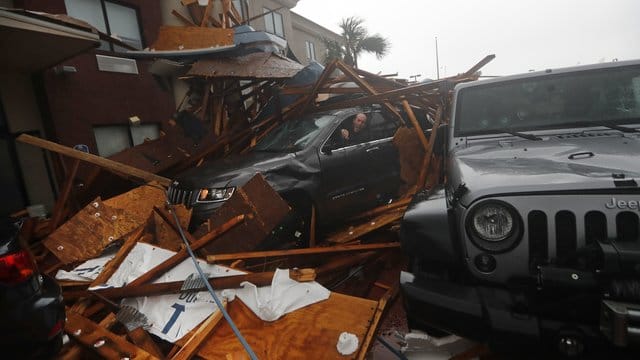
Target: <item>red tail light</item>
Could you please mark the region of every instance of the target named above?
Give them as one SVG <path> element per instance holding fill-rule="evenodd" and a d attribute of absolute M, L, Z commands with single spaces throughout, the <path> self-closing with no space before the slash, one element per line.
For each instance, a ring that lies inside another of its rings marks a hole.
<path fill-rule="evenodd" d="M 30 278 L 36 271 L 35 265 L 29 254 L 26 251 L 22 250 L 17 252 L 8 254 L 0 257 L 0 283 L 9 284 L 16 284 L 24 281 Z"/>

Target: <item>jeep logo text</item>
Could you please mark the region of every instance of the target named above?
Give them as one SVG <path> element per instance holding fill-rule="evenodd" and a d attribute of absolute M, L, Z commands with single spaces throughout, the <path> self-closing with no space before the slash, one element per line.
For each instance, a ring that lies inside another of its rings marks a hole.
<path fill-rule="evenodd" d="M 640 202 L 636 200 L 631 200 L 627 201 L 623 200 L 617 200 L 614 196 L 610 201 L 605 204 L 606 209 L 628 209 L 639 210 L 640 208 Z"/>

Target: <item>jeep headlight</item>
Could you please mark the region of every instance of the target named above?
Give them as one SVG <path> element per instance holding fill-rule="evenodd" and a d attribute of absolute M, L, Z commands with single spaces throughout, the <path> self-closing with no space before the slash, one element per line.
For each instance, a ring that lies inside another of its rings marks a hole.
<path fill-rule="evenodd" d="M 486 201 L 476 206 L 471 210 L 467 219 L 467 230 L 473 242 L 479 247 L 484 250 L 498 252 L 505 251 L 511 248 L 521 238 L 520 229 L 520 220 L 519 216 L 513 208 L 505 203 L 498 201 Z"/>
<path fill-rule="evenodd" d="M 235 187 L 226 187 L 224 188 L 205 188 L 201 189 L 198 196 L 197 203 L 207 203 L 224 201 L 229 199 L 233 194 L 235 190 Z"/>

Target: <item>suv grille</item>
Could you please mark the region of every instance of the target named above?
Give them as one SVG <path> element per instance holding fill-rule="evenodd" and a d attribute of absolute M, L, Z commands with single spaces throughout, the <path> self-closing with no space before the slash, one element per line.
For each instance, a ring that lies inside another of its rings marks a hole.
<path fill-rule="evenodd" d="M 584 214 L 584 218 L 580 219 L 574 212 L 566 210 L 550 213 L 539 210 L 533 210 L 527 215 L 528 229 L 530 262 L 533 270 L 538 264 L 550 263 L 549 254 L 555 252 L 555 263 L 560 266 L 577 266 L 579 249 L 597 249 L 597 240 L 605 241 L 612 240 L 619 243 L 640 241 L 640 221 L 637 213 L 628 211 L 606 214 L 600 211 L 590 211 Z M 550 244 L 555 244 L 555 249 L 549 249 L 551 238 L 555 239 Z M 579 245 L 579 238 L 583 238 L 584 243 Z M 610 238 L 611 232 L 615 233 L 615 237 Z M 542 232 L 541 229 L 548 229 Z"/>
<path fill-rule="evenodd" d="M 170 203 L 175 205 L 179 204 L 183 204 L 188 207 L 191 207 L 199 193 L 191 190 L 187 190 L 174 187 L 175 186 L 170 186 L 167 192 L 168 200 L 169 198 Z"/>

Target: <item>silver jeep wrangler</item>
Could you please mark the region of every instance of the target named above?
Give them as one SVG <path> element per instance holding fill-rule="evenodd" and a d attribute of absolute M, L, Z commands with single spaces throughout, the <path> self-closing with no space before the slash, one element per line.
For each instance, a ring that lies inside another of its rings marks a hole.
<path fill-rule="evenodd" d="M 625 347 L 640 343 L 640 60 L 610 63 L 530 73 L 456 85 L 446 137 L 445 185 L 416 194 L 404 217 L 401 229 L 402 248 L 412 257 L 411 271 L 401 274 L 401 285 L 410 327 L 436 328 L 495 344 L 553 343 L 566 354 L 579 353 L 599 341 Z"/>

